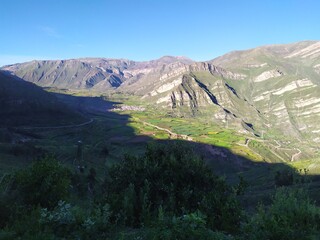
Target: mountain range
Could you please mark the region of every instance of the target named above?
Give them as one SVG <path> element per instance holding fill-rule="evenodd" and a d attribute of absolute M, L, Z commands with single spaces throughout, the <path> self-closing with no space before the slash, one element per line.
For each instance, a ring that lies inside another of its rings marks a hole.
<path fill-rule="evenodd" d="M 261 137 L 279 135 L 287 136 L 292 139 L 305 140 L 315 143 L 320 143 L 320 41 L 305 41 L 289 44 L 264 46 L 248 50 L 231 52 L 209 61 L 203 62 L 197 62 L 185 57 L 178 57 L 166 56 L 156 60 L 140 62 L 123 59 L 88 58 L 52 61 L 33 61 L 25 63 L 3 66 L 1 70 L 42 87 L 46 87 L 62 89 L 90 91 L 98 93 L 118 93 L 137 96 L 141 101 L 155 107 L 172 115 L 182 117 L 198 117 L 223 126 L 236 129 L 241 132 L 248 132 Z"/>

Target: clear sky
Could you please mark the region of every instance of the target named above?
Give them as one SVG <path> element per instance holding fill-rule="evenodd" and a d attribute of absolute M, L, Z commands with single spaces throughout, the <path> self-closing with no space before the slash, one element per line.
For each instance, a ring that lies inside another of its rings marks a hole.
<path fill-rule="evenodd" d="M 209 60 L 233 50 L 241 50 L 267 44 L 287 43 L 305 40 L 320 40 L 320 1 L 315 0 L 169 0 L 0 0 L 0 65 L 26 61 L 34 59 L 61 59 L 85 57 L 125 58 L 138 61 L 155 59 L 165 55 L 173 55 L 186 56 L 196 60 Z"/>

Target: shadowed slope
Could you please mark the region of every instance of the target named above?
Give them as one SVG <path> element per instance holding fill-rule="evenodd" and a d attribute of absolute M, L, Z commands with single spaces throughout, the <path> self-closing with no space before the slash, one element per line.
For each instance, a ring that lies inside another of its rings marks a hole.
<path fill-rule="evenodd" d="M 1 104 L 0 113 L 0 126 L 20 126 L 18 125 L 30 126 L 39 125 L 44 126 L 68 124 L 78 124 L 87 120 L 87 119 L 74 111 L 68 108 L 57 99 L 53 94 L 46 92 L 37 86 L 33 84 L 24 81 L 18 78 L 0 72 L 0 106 Z"/>

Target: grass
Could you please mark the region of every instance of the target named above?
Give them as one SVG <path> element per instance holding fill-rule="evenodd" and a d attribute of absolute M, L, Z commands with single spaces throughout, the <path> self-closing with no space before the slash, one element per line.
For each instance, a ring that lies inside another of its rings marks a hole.
<path fill-rule="evenodd" d="M 308 174 L 315 175 L 319 174 L 320 172 L 320 158 L 316 158 L 318 159 L 308 159 L 292 162 L 288 163 L 289 166 L 297 170 L 298 171 L 302 170 L 303 173 L 305 168 L 306 169 Z"/>

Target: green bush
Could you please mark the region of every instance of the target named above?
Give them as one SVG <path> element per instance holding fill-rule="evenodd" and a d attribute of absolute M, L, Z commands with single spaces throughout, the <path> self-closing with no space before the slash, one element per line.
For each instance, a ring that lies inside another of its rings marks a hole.
<path fill-rule="evenodd" d="M 284 240 L 301 239 L 317 239 L 312 237 L 320 234 L 320 208 L 315 205 L 309 198 L 303 190 L 290 190 L 285 188 L 281 188 L 277 190 L 270 207 L 260 206 L 258 209 L 258 213 L 253 217 L 245 228 L 245 234 L 248 239 L 265 239 L 276 240 L 280 239 Z"/>
<path fill-rule="evenodd" d="M 292 170 L 290 171 L 286 169 L 285 170 L 279 171 L 276 172 L 275 179 L 275 185 L 278 186 L 288 186 L 293 185 L 294 181 L 294 176 L 295 172 Z"/>
<path fill-rule="evenodd" d="M 70 183 L 70 177 L 71 175 L 69 170 L 61 165 L 58 161 L 51 157 L 46 157 L 42 159 L 35 162 L 29 167 L 25 169 L 18 171 L 15 176 L 15 183 L 18 193 L 24 204 L 32 206 L 38 206 L 52 208 L 57 205 L 58 201 L 64 199 L 68 196 L 68 192 Z"/>
<path fill-rule="evenodd" d="M 12 203 L 13 202 L 9 201 L 13 199 L 8 199 L 6 195 L 5 197 L 5 194 L 0 194 L 0 228 L 1 228 L 5 227 L 8 223 L 10 219 L 10 217 L 13 213 L 12 207 Z"/>
<path fill-rule="evenodd" d="M 201 213 L 199 211 L 189 214 L 178 217 L 173 216 L 173 217 L 164 216 L 162 211 L 160 207 L 159 216 L 153 227 L 144 227 L 137 229 L 132 229 L 118 233 L 113 239 L 126 240 L 136 239 L 143 240 L 199 240 L 197 239 L 206 240 L 233 240 L 233 237 L 222 232 L 215 232 L 210 229 L 206 228 L 206 217 Z"/>
<path fill-rule="evenodd" d="M 232 190 L 225 182 L 222 178 L 215 176 L 202 160 L 198 158 L 189 147 L 181 144 L 168 144 L 148 145 L 145 155 L 141 157 L 126 156 L 123 162 L 115 165 L 109 170 L 109 179 L 106 185 L 107 202 L 111 205 L 112 212 L 117 213 L 113 215 L 113 220 L 118 223 L 122 223 L 131 226 L 149 225 L 157 215 L 159 206 L 162 206 L 164 211 L 172 216 L 178 216 L 195 212 L 198 210 L 204 213 L 207 217 L 207 226 L 214 230 L 222 230 L 233 231 L 238 228 L 240 220 L 241 210 Z"/>
<path fill-rule="evenodd" d="M 109 220 L 110 214 L 109 205 L 101 206 L 95 206 L 89 209 L 84 209 L 77 206 L 70 206 L 72 205 L 63 201 L 59 201 L 58 205 L 54 209 L 50 210 L 44 208 L 40 210 L 39 223 L 43 232 L 52 233 L 57 237 L 61 238 L 67 236 L 71 239 L 100 239 L 100 236 L 103 240 L 109 233 L 111 226 Z"/>
<path fill-rule="evenodd" d="M 72 211 L 71 210 L 71 205 L 63 201 L 59 201 L 57 206 L 51 211 L 45 208 L 40 210 L 40 217 L 39 222 L 42 226 L 47 227 L 58 235 L 63 235 L 63 233 L 71 232 L 75 226 L 76 224 L 76 220 L 74 215 Z"/>
<path fill-rule="evenodd" d="M 160 219 L 156 227 L 148 231 L 146 239 L 159 240 L 173 240 L 178 239 L 185 240 L 183 239 L 194 240 L 199 240 L 197 239 L 206 240 L 223 240 L 232 239 L 232 238 L 220 232 L 214 232 L 206 227 L 206 217 L 198 211 L 193 213 L 181 216 L 182 217 L 172 217 L 170 220 Z"/>
<path fill-rule="evenodd" d="M 2 233 L 10 233 L 10 235 L 15 236 L 10 239 L 41 239 L 41 236 L 48 236 L 52 234 L 42 234 L 42 233 L 40 225 L 38 222 L 38 220 L 40 216 L 40 208 L 35 208 L 31 210 L 24 209 L 21 205 L 20 207 L 19 207 L 15 210 L 19 213 L 15 213 L 14 217 L 9 224 Z M 52 238 L 42 238 L 45 239 L 54 239 Z"/>

